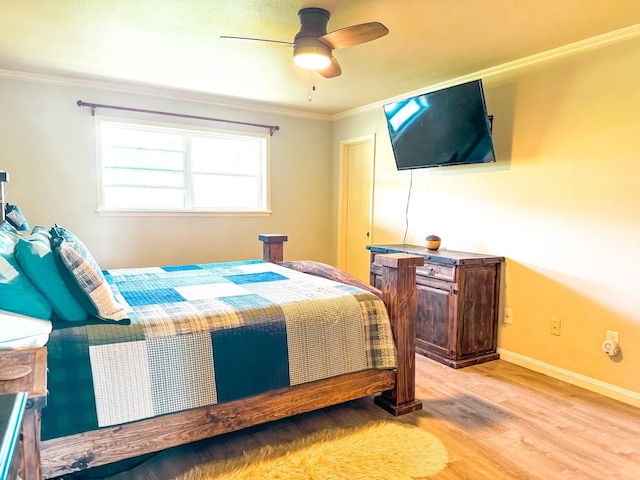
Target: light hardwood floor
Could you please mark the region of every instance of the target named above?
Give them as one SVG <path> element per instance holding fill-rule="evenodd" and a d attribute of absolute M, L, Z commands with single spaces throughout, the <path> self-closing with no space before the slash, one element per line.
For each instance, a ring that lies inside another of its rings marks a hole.
<path fill-rule="evenodd" d="M 447 447 L 449 458 L 449 466 L 429 479 L 516 479 L 567 480 L 602 479 L 613 480 L 640 479 L 640 409 L 616 401 L 500 360 L 456 370 L 417 356 L 417 395 L 423 402 L 423 410 L 395 419 L 374 405 L 370 397 L 308 414 L 162 452 L 151 457 L 138 466 L 129 465 L 127 470 L 109 477 L 115 480 L 166 480 L 201 462 L 232 455 L 250 447 L 289 441 L 327 426 L 355 426 L 370 420 L 384 419 L 418 425 L 437 436 Z M 95 470 L 92 476 L 96 478 L 105 475 L 105 471 Z"/>

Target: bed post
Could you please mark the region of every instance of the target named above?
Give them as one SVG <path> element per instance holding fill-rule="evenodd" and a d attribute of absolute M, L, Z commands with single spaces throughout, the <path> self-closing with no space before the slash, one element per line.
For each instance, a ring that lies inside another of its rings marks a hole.
<path fill-rule="evenodd" d="M 272 263 L 279 263 L 283 261 L 283 243 L 288 240 L 288 236 L 279 234 L 260 234 L 258 238 L 263 242 L 263 260 Z"/>
<path fill-rule="evenodd" d="M 376 256 L 376 263 L 382 266 L 382 298 L 387 308 L 391 322 L 392 331 L 396 342 L 398 361 L 396 383 L 394 389 L 385 391 L 374 399 L 376 404 L 396 416 L 403 415 L 422 408 L 422 403 L 415 399 L 415 358 L 416 316 L 417 310 L 416 267 L 425 264 L 422 257 L 403 254 L 385 254 Z"/>
<path fill-rule="evenodd" d="M 375 292 L 384 302 L 388 312 L 397 351 L 397 365 L 395 387 L 374 398 L 376 404 L 396 416 L 403 415 L 422 408 L 422 403 L 415 399 L 415 349 L 417 304 L 416 267 L 424 265 L 424 257 L 405 254 L 378 254 L 375 261 L 382 267 L 382 287 L 380 292 Z M 274 263 L 281 263 L 285 266 L 314 275 L 367 289 L 367 286 L 332 267 L 314 262 L 283 262 L 283 243 L 288 240 L 286 235 L 272 234 L 261 234 L 258 239 L 263 242 L 263 260 Z"/>
<path fill-rule="evenodd" d="M 5 219 L 5 203 L 6 197 L 5 199 L 4 183 L 9 181 L 9 173 L 0 170 L 0 224 L 4 223 Z"/>

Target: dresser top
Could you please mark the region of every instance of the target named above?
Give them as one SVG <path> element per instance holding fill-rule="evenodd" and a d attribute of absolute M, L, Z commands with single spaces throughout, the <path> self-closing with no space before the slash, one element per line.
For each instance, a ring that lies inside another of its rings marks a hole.
<path fill-rule="evenodd" d="M 419 255 L 430 261 L 438 263 L 453 265 L 474 264 L 488 264 L 504 262 L 504 257 L 444 249 L 430 250 L 423 246 L 407 244 L 388 244 L 386 245 L 368 245 L 367 249 L 376 253 L 403 253 Z"/>

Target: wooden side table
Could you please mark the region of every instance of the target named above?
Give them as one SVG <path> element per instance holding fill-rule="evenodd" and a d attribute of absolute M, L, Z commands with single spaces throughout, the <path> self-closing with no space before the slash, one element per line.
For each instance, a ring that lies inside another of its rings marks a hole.
<path fill-rule="evenodd" d="M 18 447 L 24 412 L 26 406 L 27 396 L 27 392 L 19 392 L 17 393 L 0 395 L 0 480 L 12 480 L 18 478 L 22 452 Z"/>
<path fill-rule="evenodd" d="M 28 396 L 22 425 L 21 444 L 23 455 L 20 468 L 20 476 L 25 480 L 40 480 L 42 476 L 40 457 L 40 431 L 41 409 L 46 406 L 46 373 L 47 369 L 46 362 L 47 354 L 46 347 L 37 347 L 35 348 L 28 348 L 0 350 L 0 394 L 27 392 Z"/>
<path fill-rule="evenodd" d="M 505 261 L 504 257 L 443 249 L 435 251 L 422 246 L 403 244 L 371 245 L 367 247 L 371 253 L 370 278 L 371 284 L 380 288 L 380 268 L 376 262 L 376 255 L 388 253 L 404 253 L 423 256 L 425 266 L 416 268 L 416 284 L 418 300 L 417 319 L 416 352 L 453 368 L 459 368 L 498 359 L 497 342 L 502 269 Z"/>

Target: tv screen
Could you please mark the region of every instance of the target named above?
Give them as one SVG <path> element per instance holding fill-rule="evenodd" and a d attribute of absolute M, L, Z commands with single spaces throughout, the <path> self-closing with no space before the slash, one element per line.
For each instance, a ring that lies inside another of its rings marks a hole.
<path fill-rule="evenodd" d="M 495 162 L 495 156 L 491 133 L 491 127 L 485 104 L 482 80 L 477 80 L 383 105 L 396 163 L 398 170 Z"/>

